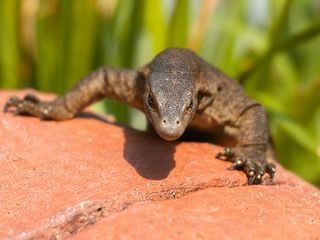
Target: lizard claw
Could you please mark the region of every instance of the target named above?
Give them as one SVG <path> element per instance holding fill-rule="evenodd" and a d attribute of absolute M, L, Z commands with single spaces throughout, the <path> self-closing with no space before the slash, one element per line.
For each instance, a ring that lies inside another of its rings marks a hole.
<path fill-rule="evenodd" d="M 227 169 L 232 170 L 241 170 L 245 172 L 247 176 L 249 185 L 258 184 L 262 182 L 263 177 L 266 173 L 270 176 L 270 180 L 272 181 L 276 170 L 275 164 L 267 162 L 265 157 L 263 153 L 258 153 L 253 150 L 252 152 L 248 149 L 237 148 L 235 149 L 229 148 L 225 148 L 215 156 L 216 158 L 231 161 L 232 165 Z"/>

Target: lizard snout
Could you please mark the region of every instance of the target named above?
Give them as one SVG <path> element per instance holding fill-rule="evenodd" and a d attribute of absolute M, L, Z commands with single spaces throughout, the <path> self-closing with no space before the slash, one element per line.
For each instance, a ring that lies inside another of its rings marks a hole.
<path fill-rule="evenodd" d="M 159 122 L 159 124 L 156 128 L 157 133 L 164 139 L 168 141 L 173 141 L 179 138 L 183 133 L 185 129 L 180 118 L 176 117 L 177 118 L 170 119 L 166 117 L 163 117 Z"/>

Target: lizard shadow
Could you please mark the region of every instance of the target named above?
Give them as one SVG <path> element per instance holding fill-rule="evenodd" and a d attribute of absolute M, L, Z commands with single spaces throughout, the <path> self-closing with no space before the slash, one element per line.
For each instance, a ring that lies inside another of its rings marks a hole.
<path fill-rule="evenodd" d="M 135 169 L 139 175 L 147 179 L 158 180 L 165 179 L 169 174 L 176 166 L 174 158 L 175 148 L 178 143 L 176 142 L 168 142 L 163 140 L 157 135 L 152 131 L 143 132 L 139 131 L 129 128 L 124 128 L 125 142 L 124 148 L 124 152 L 123 156 Z"/>
<path fill-rule="evenodd" d="M 169 174 L 176 166 L 174 158 L 175 148 L 180 142 L 168 142 L 163 140 L 153 131 L 149 129 L 148 131 L 140 131 L 129 127 L 124 124 L 115 122 L 111 122 L 107 120 L 104 116 L 100 116 L 94 113 L 84 111 L 78 114 L 77 113 L 77 117 L 84 118 L 93 118 L 99 121 L 110 124 L 118 126 L 123 128 L 124 137 L 125 139 L 123 157 L 131 166 L 135 168 L 136 172 L 141 176 L 147 179 L 156 180 L 166 179 Z"/>

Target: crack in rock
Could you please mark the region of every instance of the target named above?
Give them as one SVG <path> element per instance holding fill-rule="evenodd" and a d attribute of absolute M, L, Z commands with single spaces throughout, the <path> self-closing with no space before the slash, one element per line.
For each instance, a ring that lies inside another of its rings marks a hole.
<path fill-rule="evenodd" d="M 197 191 L 212 187 L 222 187 L 227 185 L 233 187 L 240 186 L 239 183 L 229 183 L 227 184 L 218 180 L 214 180 L 206 183 L 199 182 L 191 184 L 185 183 L 179 184 L 160 191 L 149 192 L 137 191 L 131 191 L 119 194 L 114 194 L 105 198 L 109 200 L 98 202 L 88 201 L 82 202 L 66 209 L 49 218 L 46 222 L 39 227 L 29 231 L 28 230 L 13 236 L 8 239 L 26 240 L 24 239 L 65 239 L 94 224 L 108 214 L 114 213 L 122 211 L 131 205 L 140 202 L 176 199 L 180 198 Z"/>
<path fill-rule="evenodd" d="M 68 208 L 52 217 L 44 224 L 40 227 L 29 231 L 23 232 L 17 235 L 8 238 L 11 239 L 23 240 L 26 239 L 65 239 L 71 236 L 90 225 L 94 224 L 97 220 L 103 216 L 104 207 L 101 203 L 97 202 L 85 201 L 87 202 L 82 202 L 75 206 Z"/>
<path fill-rule="evenodd" d="M 126 191 L 122 193 L 115 193 L 104 196 L 105 201 L 85 201 L 64 210 L 51 217 L 44 223 L 34 229 L 25 231 L 9 238 L 10 239 L 24 240 L 27 239 L 66 239 L 91 226 L 103 218 L 110 214 L 120 212 L 127 208 L 132 204 L 150 201 L 157 201 L 175 199 L 181 198 L 191 193 L 210 188 L 229 187 L 227 188 L 242 187 L 248 184 L 244 181 L 237 180 L 233 181 L 212 177 L 211 179 L 195 178 L 188 178 L 181 183 L 166 186 L 166 188 L 159 191 L 154 191 L 152 189 L 143 189 L 139 191 L 138 189 Z"/>

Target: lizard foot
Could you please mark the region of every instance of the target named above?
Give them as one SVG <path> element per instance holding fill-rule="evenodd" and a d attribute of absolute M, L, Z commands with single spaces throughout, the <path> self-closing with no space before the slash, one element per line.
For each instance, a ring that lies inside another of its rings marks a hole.
<path fill-rule="evenodd" d="M 227 147 L 217 154 L 216 157 L 217 158 L 230 161 L 233 163 L 228 169 L 233 170 L 241 170 L 245 172 L 247 176 L 249 185 L 256 184 L 261 184 L 263 175 L 266 173 L 270 176 L 270 180 L 272 181 L 275 173 L 276 168 L 275 164 L 266 162 L 265 154 L 258 151 L 252 150 L 254 149 L 240 148 L 233 149 Z"/>
<path fill-rule="evenodd" d="M 41 102 L 40 101 L 36 96 L 29 94 L 28 94 L 22 99 L 21 99 L 15 96 L 9 98 L 4 107 L 3 111 L 5 112 L 9 112 L 9 110 L 13 108 L 15 110 L 13 111 L 15 115 L 30 115 L 39 116 L 39 106 Z"/>

